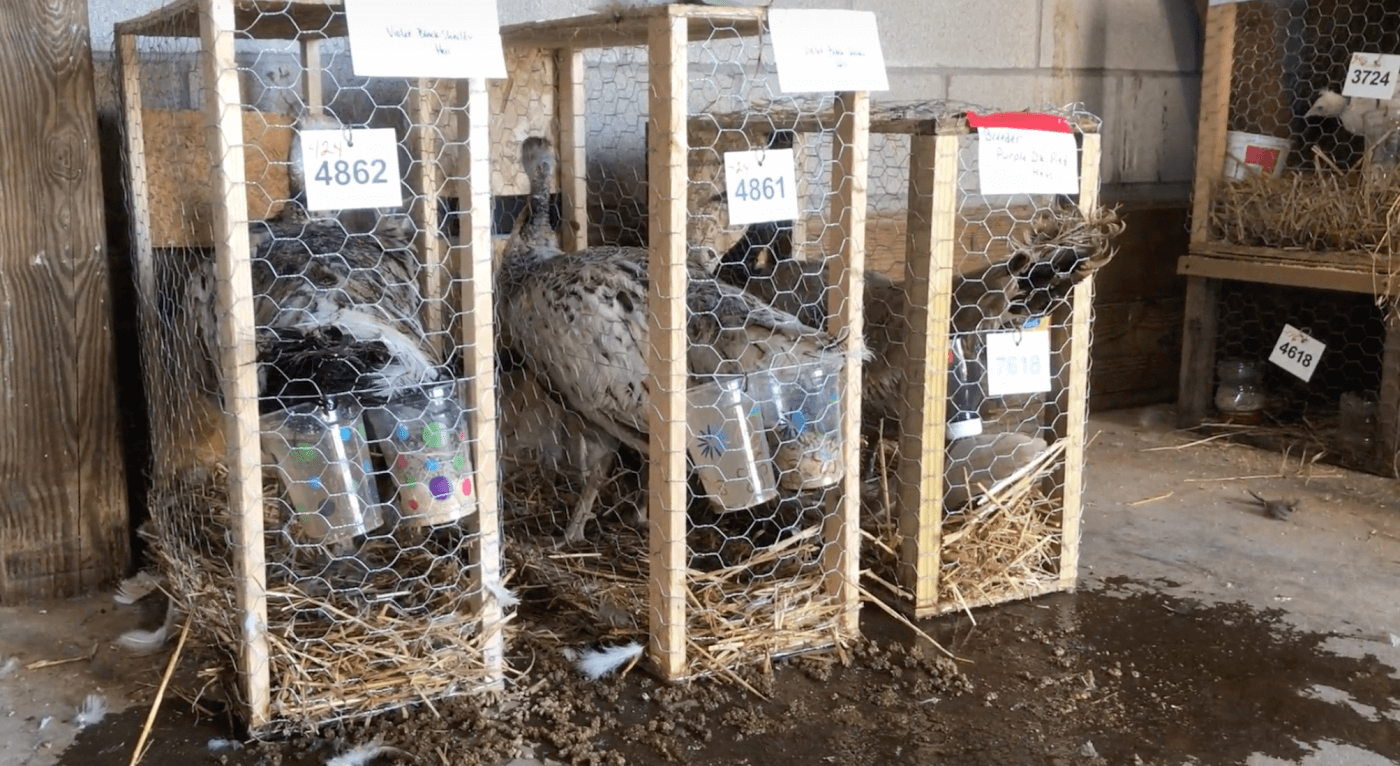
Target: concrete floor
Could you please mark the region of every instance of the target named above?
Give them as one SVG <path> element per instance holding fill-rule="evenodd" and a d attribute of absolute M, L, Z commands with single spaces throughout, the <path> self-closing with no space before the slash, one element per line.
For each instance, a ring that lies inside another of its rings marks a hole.
<path fill-rule="evenodd" d="M 1081 591 L 1129 581 L 1138 587 L 1207 604 L 1242 603 L 1259 610 L 1277 610 L 1289 626 L 1329 636 L 1324 649 L 1342 657 L 1374 657 L 1393 678 L 1400 678 L 1400 518 L 1400 482 L 1301 461 L 1296 457 L 1218 442 L 1189 446 L 1198 437 L 1171 430 L 1172 413 L 1167 407 L 1109 412 L 1091 417 L 1084 532 L 1080 563 Z M 0 765 L 45 766 L 56 763 L 75 736 L 74 714 L 88 693 L 104 694 L 113 713 L 147 706 L 166 656 L 131 657 L 115 647 L 112 640 L 144 619 L 135 609 L 114 604 L 109 593 L 85 598 L 0 610 Z M 1248 766 L 1380 766 L 1399 762 L 1354 745 L 1342 731 L 1301 745 L 1307 754 L 1294 761 L 1256 754 L 1243 761 Z M 1299 498 L 1298 511 L 1282 522 L 1265 515 L 1244 490 L 1250 489 L 1267 498 Z M 1400 740 L 1400 699 L 1391 698 L 1388 706 L 1370 706 L 1368 716 L 1394 727 Z M 1363 708 L 1344 691 L 1314 687 L 1308 693 L 1340 707 Z M 1200 764 L 1199 759 L 1182 757 L 1181 763 Z M 126 764 L 129 752 L 111 760 Z"/>

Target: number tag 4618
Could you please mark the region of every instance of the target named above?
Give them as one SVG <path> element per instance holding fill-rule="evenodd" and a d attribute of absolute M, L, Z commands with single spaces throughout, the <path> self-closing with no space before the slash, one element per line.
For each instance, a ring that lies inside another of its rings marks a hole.
<path fill-rule="evenodd" d="M 1352 97 L 1386 99 L 1393 98 L 1400 79 L 1400 55 L 1395 55 L 1372 53 L 1353 53 L 1342 92 L 1344 96 Z"/>
<path fill-rule="evenodd" d="M 766 149 L 753 151 L 727 152 L 724 157 L 729 219 L 730 226 L 773 221 L 790 220 L 798 217 L 798 211 L 794 152 L 790 149 Z"/>
<path fill-rule="evenodd" d="M 307 207 L 312 211 L 383 207 L 400 207 L 403 203 L 400 181 L 398 146 L 394 130 L 390 128 L 377 129 L 333 130 L 306 130 L 301 132 L 303 178 L 306 182 Z"/>
<path fill-rule="evenodd" d="M 1306 333 L 1285 323 L 1283 331 L 1276 342 L 1268 360 L 1306 382 L 1309 381 L 1325 348 L 1325 344 L 1313 338 Z"/>

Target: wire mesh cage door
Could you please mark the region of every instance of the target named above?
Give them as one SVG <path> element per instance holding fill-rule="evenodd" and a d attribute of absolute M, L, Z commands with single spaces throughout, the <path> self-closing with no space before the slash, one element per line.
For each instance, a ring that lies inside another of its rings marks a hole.
<path fill-rule="evenodd" d="M 652 663 L 668 679 L 715 672 L 853 636 L 857 627 L 855 430 L 859 414 L 856 366 L 844 364 L 858 342 L 867 97 L 855 92 L 807 110 L 825 115 L 828 126 L 796 171 L 814 235 L 793 237 L 820 243 L 832 288 L 818 295 L 831 320 L 812 327 L 716 274 L 720 254 L 744 244 L 743 224 L 727 225 L 722 156 L 729 150 L 767 149 L 786 99 L 776 93 L 764 9 L 672 5 L 629 9 L 502 30 L 509 61 L 535 61 L 525 50 L 550 50 L 556 85 L 548 98 L 520 93 L 531 74 L 523 72 L 500 111 L 510 119 L 528 118 L 531 104 L 551 104 L 554 121 L 534 123 L 519 151 L 523 167 L 539 169 L 530 204 L 549 208 L 557 160 L 561 224 L 545 236 L 565 253 L 552 259 L 508 243 L 498 288 L 504 328 L 524 364 L 524 386 L 540 380 L 565 402 L 562 411 L 542 404 L 564 428 L 560 439 L 602 447 L 613 467 L 601 493 L 584 488 L 591 513 L 569 498 L 560 510 L 571 521 L 562 534 L 578 553 L 548 556 L 538 535 L 561 534 L 537 497 L 510 493 L 517 485 L 507 473 L 507 538 L 528 588 L 578 607 L 591 624 L 589 640 L 647 639 Z M 821 427 L 821 438 L 847 446 L 826 455 L 840 475 L 821 486 L 782 485 L 774 452 Z M 523 421 L 546 422 L 505 391 L 503 455 L 515 463 L 514 440 L 533 438 Z M 805 526 L 777 524 L 778 508 L 804 492 L 812 514 Z M 771 433 L 781 417 L 778 396 L 792 397 L 785 411 L 801 424 L 787 441 Z M 765 130 L 726 129 L 711 114 L 744 114 Z M 646 512 L 642 534 L 613 516 L 634 506 Z M 531 324 L 526 305 L 561 316 L 548 327 Z M 591 397 L 595 387 L 614 391 L 628 406 L 618 409 Z M 542 233 L 518 222 L 511 243 Z M 641 502 L 613 503 L 619 485 Z M 613 316 L 606 327 L 588 326 L 584 316 Z M 572 326 L 571 343 L 560 343 L 558 326 Z M 570 309 L 574 301 L 601 307 L 587 312 Z M 492 130 L 518 141 L 522 131 Z"/>
<path fill-rule="evenodd" d="M 1117 217 L 1098 208 L 1099 121 L 1084 113 L 1065 113 L 1078 138 L 1079 193 L 1074 201 L 1042 195 L 984 196 L 978 192 L 977 133 L 967 128 L 963 104 L 883 105 L 871 120 L 880 151 L 872 151 L 871 173 L 877 249 L 872 257 L 885 277 L 867 280 L 868 340 L 876 361 L 867 365 L 866 391 L 879 390 L 879 379 L 896 380 L 891 398 L 867 400 L 864 523 L 874 543 L 866 548 L 867 578 L 920 617 L 1072 588 L 1076 580 L 1092 305 L 1092 273 L 1112 255 L 1107 243 L 1118 229 Z M 1031 389 L 1014 388 L 1004 376 L 1032 371 Z"/>
<path fill-rule="evenodd" d="M 175 605 L 189 616 L 196 633 L 233 660 L 238 678 L 231 695 L 253 732 L 304 728 L 430 699 L 501 687 L 504 667 L 496 498 L 492 307 L 487 267 L 486 108 L 484 81 L 373 81 L 351 76 L 343 8 L 330 3 L 186 1 L 117 25 L 126 166 L 153 446 L 150 541 Z M 387 137 L 385 168 L 410 160 L 401 173 L 384 173 L 396 204 L 338 209 L 314 206 L 310 184 L 357 178 L 363 167 L 317 152 L 317 129 L 353 142 L 374 127 Z M 437 200 L 451 192 L 466 201 L 461 236 L 447 237 Z"/>
<path fill-rule="evenodd" d="M 1382 370 L 1379 385 L 1363 382 L 1308 409 L 1306 419 L 1328 432 L 1361 430 L 1323 439 L 1331 458 L 1353 467 L 1393 474 L 1400 469 L 1400 362 L 1394 361 L 1398 261 L 1395 252 L 1400 219 L 1393 204 L 1400 182 L 1400 100 L 1396 100 L 1394 61 L 1400 49 L 1400 9 L 1376 0 L 1296 2 L 1272 1 L 1217 5 L 1208 8 L 1190 253 L 1179 261 L 1179 272 L 1189 276 L 1178 411 L 1179 426 L 1193 427 L 1214 419 L 1260 418 L 1267 426 L 1294 432 L 1292 442 L 1313 442 L 1315 434 L 1304 434 L 1295 391 L 1279 397 L 1276 406 L 1249 401 L 1249 414 L 1222 398 L 1223 409 L 1214 402 L 1222 383 L 1232 387 L 1234 374 L 1266 364 L 1273 342 L 1256 346 L 1241 357 L 1239 321 L 1256 322 L 1217 305 L 1225 280 L 1361 294 L 1376 304 L 1377 312 L 1341 312 L 1358 320 L 1345 328 L 1326 323 L 1342 343 L 1327 350 L 1334 373 L 1347 366 Z M 1359 402 L 1368 413 L 1353 421 L 1341 414 Z M 1351 304 L 1347 297 L 1318 294 L 1318 303 Z M 1346 441 L 1375 442 L 1360 454 Z M 1365 344 L 1345 339 L 1368 334 Z M 1284 320 L 1271 327 L 1279 338 Z M 1308 315 L 1297 314 L 1295 328 Z"/>

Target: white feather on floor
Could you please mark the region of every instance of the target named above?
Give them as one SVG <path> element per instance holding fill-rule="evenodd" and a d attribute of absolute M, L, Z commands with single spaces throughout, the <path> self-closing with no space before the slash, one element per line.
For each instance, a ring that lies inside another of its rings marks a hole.
<path fill-rule="evenodd" d="M 159 588 L 159 578 L 144 570 L 134 576 L 122 581 L 119 585 L 113 599 L 118 603 L 128 605 L 133 604 Z"/>
<path fill-rule="evenodd" d="M 381 755 L 392 754 L 401 754 L 405 751 L 377 742 L 376 742 L 354 748 L 330 759 L 326 762 L 326 766 L 367 766 L 375 758 Z"/>
<path fill-rule="evenodd" d="M 4 678 L 16 673 L 19 667 L 19 663 L 17 657 L 12 657 L 0 664 L 0 678 Z"/>
<path fill-rule="evenodd" d="M 148 654 L 158 651 L 169 639 L 173 633 L 174 626 L 178 619 L 179 612 L 172 603 L 168 606 L 164 624 L 158 629 L 154 631 L 138 630 L 129 631 L 121 635 L 116 642 L 120 647 L 136 654 Z"/>
<path fill-rule="evenodd" d="M 75 725 L 81 730 L 89 726 L 95 725 L 101 722 L 107 713 L 107 703 L 104 696 L 94 693 L 87 695 L 74 720 Z"/>
<path fill-rule="evenodd" d="M 237 740 L 218 738 L 211 738 L 208 743 L 208 750 L 216 752 L 226 750 L 241 750 L 243 747 L 243 743 Z"/>
<path fill-rule="evenodd" d="M 513 592 L 500 583 L 493 581 L 487 581 L 484 586 L 490 594 L 495 597 L 500 607 L 504 609 L 518 605 L 520 601 L 519 597 Z"/>
<path fill-rule="evenodd" d="M 591 680 L 595 681 L 617 670 L 640 657 L 644 649 L 640 643 L 632 642 L 624 645 L 599 649 L 587 649 L 580 652 L 576 664 L 577 669 Z"/>

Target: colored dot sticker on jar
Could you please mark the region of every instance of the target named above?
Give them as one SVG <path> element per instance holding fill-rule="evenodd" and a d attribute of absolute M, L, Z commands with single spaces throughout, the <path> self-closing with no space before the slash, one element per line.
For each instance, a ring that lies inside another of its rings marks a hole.
<path fill-rule="evenodd" d="M 452 489 L 450 480 L 442 476 L 436 476 L 429 483 L 429 490 L 437 500 L 445 500 L 451 493 Z"/>
<path fill-rule="evenodd" d="M 396 460 L 396 464 L 397 468 L 402 469 L 406 468 L 408 464 L 406 457 L 402 455 L 399 455 Z"/>
<path fill-rule="evenodd" d="M 409 476 L 404 478 L 403 485 L 404 487 L 409 489 L 414 488 L 417 484 L 416 480 L 413 477 Z"/>
<path fill-rule="evenodd" d="M 322 480 L 318 477 L 311 477 L 308 482 L 311 487 L 315 489 L 319 490 L 323 489 L 323 485 Z"/>
<path fill-rule="evenodd" d="M 452 464 L 453 470 L 460 472 L 465 469 L 465 455 L 459 454 L 453 458 Z"/>
<path fill-rule="evenodd" d="M 346 442 L 350 441 L 353 433 L 351 428 L 347 426 L 340 427 L 340 439 Z"/>
<path fill-rule="evenodd" d="M 414 499 L 410 499 L 408 503 L 411 510 L 418 510 L 419 506 L 418 502 Z"/>
<path fill-rule="evenodd" d="M 372 473 L 373 471 L 372 463 L 369 459 L 365 459 L 362 464 L 363 470 L 367 473 Z"/>
<path fill-rule="evenodd" d="M 422 433 L 422 437 L 426 446 L 435 449 L 441 449 L 444 443 L 444 428 L 442 424 L 436 423 L 429 423 L 424 426 Z"/>
<path fill-rule="evenodd" d="M 400 423 L 396 430 L 397 437 L 401 440 L 408 440 L 410 433 L 408 427 Z"/>
<path fill-rule="evenodd" d="M 469 477 L 462 482 L 462 492 L 464 496 L 470 496 L 472 491 L 472 482 Z"/>
<path fill-rule="evenodd" d="M 439 462 L 435 459 L 429 458 L 426 462 L 426 466 L 427 470 L 432 471 L 436 471 L 439 467 Z"/>

